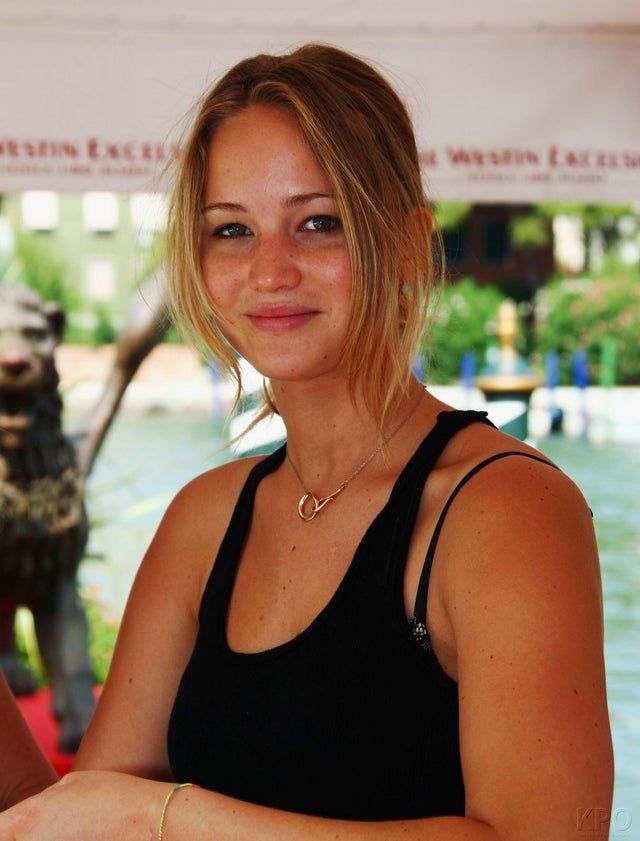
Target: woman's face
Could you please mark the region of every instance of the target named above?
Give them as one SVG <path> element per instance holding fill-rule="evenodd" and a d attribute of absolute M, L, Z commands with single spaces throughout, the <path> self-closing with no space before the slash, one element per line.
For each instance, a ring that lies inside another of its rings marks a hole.
<path fill-rule="evenodd" d="M 254 104 L 223 123 L 216 132 L 209 150 L 203 205 L 203 230 L 201 248 L 202 275 L 209 297 L 219 313 L 221 327 L 228 341 L 266 377 L 290 381 L 312 379 L 334 371 L 346 335 L 351 287 L 351 270 L 347 246 L 330 184 L 301 133 L 293 116 L 283 110 Z"/>

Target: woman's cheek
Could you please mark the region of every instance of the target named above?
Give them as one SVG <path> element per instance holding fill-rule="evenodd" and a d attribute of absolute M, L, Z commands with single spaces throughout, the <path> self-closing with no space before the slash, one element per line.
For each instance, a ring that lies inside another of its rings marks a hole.
<path fill-rule="evenodd" d="M 201 263 L 202 278 L 210 301 L 219 312 L 226 317 L 231 317 L 233 304 L 239 284 L 232 267 L 226 264 L 225 260 L 216 259 L 209 253 L 205 253 Z"/>

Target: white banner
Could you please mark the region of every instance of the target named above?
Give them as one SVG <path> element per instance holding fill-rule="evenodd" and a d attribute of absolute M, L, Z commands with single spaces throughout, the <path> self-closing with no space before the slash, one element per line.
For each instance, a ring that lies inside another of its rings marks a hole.
<path fill-rule="evenodd" d="M 374 60 L 400 89 L 414 114 L 425 176 L 435 199 L 512 202 L 533 201 L 640 202 L 640 37 L 637 29 L 628 31 L 574 32 L 565 31 L 439 32 L 408 39 L 325 38 Z M 258 38 L 171 37 L 171 33 L 106 35 L 29 33 L 22 31 L 0 37 L 0 193 L 40 188 L 64 191 L 111 190 L 120 192 L 153 191 L 162 187 L 161 175 L 178 143 L 184 115 L 215 77 L 237 59 L 260 50 L 278 51 L 291 44 Z"/>

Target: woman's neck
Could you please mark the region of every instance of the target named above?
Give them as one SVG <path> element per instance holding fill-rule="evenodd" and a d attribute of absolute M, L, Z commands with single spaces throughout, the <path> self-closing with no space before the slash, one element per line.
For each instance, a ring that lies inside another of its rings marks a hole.
<path fill-rule="evenodd" d="M 287 429 L 287 453 L 308 491 L 329 492 L 347 478 L 380 444 L 378 424 L 365 408 L 361 393 L 352 401 L 345 381 L 336 379 L 329 385 L 317 381 L 302 383 L 275 381 L 271 383 L 277 406 Z M 410 428 L 425 428 L 425 410 L 433 399 L 424 391 L 424 387 L 412 376 L 408 387 L 385 421 L 383 432 L 385 438 L 403 426 L 403 438 L 413 439 Z M 394 444 L 395 434 L 389 442 L 389 450 Z"/>

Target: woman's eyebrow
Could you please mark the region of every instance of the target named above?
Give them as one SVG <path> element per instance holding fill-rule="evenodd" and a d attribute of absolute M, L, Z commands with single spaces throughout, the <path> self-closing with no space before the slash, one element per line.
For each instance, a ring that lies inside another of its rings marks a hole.
<path fill-rule="evenodd" d="M 315 199 L 324 198 L 334 199 L 334 195 L 329 193 L 315 192 L 298 194 L 285 198 L 282 203 L 286 207 L 293 207 L 305 204 Z"/>
<path fill-rule="evenodd" d="M 213 202 L 204 206 L 202 212 L 204 213 L 213 210 L 217 210 L 235 212 L 247 212 L 247 209 L 241 204 L 225 202 Z"/>
<path fill-rule="evenodd" d="M 296 194 L 285 198 L 282 202 L 283 206 L 287 208 L 296 207 L 307 203 L 315 199 L 323 198 L 334 199 L 334 195 L 330 193 L 316 192 Z M 246 207 L 239 203 L 227 202 L 212 202 L 203 207 L 203 213 L 214 210 L 233 212 L 248 212 Z"/>

